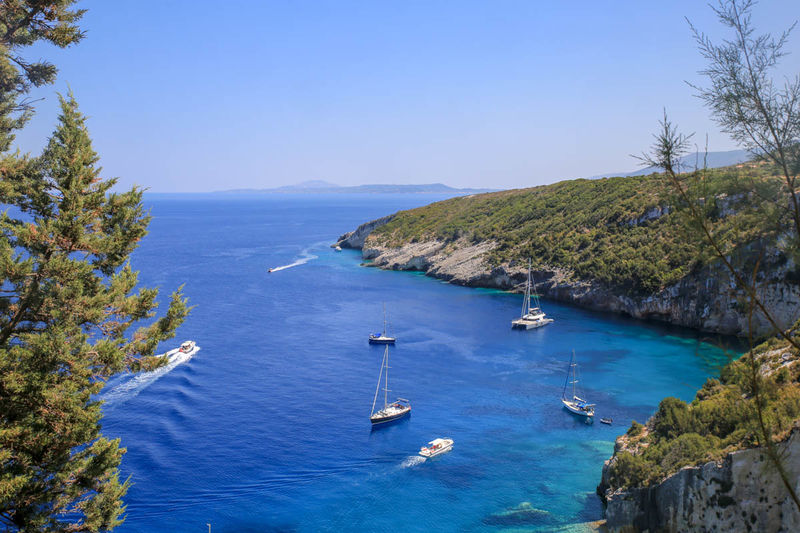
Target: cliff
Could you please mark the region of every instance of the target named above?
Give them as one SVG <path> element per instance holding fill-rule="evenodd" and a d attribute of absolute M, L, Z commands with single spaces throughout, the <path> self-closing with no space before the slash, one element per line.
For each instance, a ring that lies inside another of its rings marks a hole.
<path fill-rule="evenodd" d="M 552 300 L 567 302 L 590 309 L 620 313 L 641 319 L 655 320 L 705 331 L 730 335 L 745 335 L 748 330 L 746 313 L 741 312 L 740 303 L 745 295 L 736 286 L 725 269 L 716 263 L 701 269 L 652 294 L 630 294 L 600 281 L 580 279 L 569 268 L 544 266 L 533 271 L 539 293 Z M 463 240 L 447 242 L 437 240 L 402 244 L 397 247 L 382 246 L 368 239 L 363 230 L 357 239 L 363 242 L 362 254 L 370 266 L 391 270 L 421 271 L 430 276 L 463 286 L 519 290 L 524 286 L 527 270 L 522 262 L 508 262 L 493 267 L 487 254 L 497 247 L 497 242 L 470 243 Z M 800 286 L 787 280 L 788 273 L 795 267 L 788 261 L 771 270 L 761 288 L 761 299 L 787 328 L 800 314 Z M 755 331 L 760 335 L 772 330 L 760 314 L 754 316 Z"/>
<path fill-rule="evenodd" d="M 343 248 L 360 249 L 363 247 L 365 240 L 370 234 L 374 230 L 392 220 L 395 215 L 393 214 L 359 225 L 354 231 L 346 233 L 340 236 L 337 241 L 333 246 L 339 246 Z"/>
<path fill-rule="evenodd" d="M 738 531 L 791 532 L 800 531 L 800 513 L 782 483 L 775 468 L 761 448 L 731 452 L 722 460 L 709 462 L 700 466 L 686 467 L 655 486 L 606 493 L 606 526 L 611 533 L 622 533 L 640 531 L 658 532 L 711 531 Z M 800 492 L 800 430 L 794 430 L 789 438 L 778 446 L 788 473 L 795 482 L 795 490 Z M 604 467 L 600 491 L 608 487 L 609 460 Z"/>
<path fill-rule="evenodd" d="M 374 220 L 339 238 L 341 247 L 360 248 L 369 265 L 384 269 L 420 271 L 458 285 L 518 290 L 525 279 L 525 259 L 532 256 L 538 291 L 548 298 L 596 310 L 623 313 L 636 318 L 655 320 L 715 333 L 743 335 L 747 332 L 747 317 L 740 307 L 743 296 L 724 268 L 703 253 L 702 237 L 687 230 L 684 217 L 669 203 L 674 200 L 658 176 L 563 182 L 549 186 L 456 198 Z M 800 314 L 800 288 L 797 265 L 781 252 L 760 208 L 759 201 L 730 185 L 742 182 L 720 171 L 706 186 L 716 190 L 715 196 L 703 201 L 717 234 L 743 269 L 760 260 L 760 296 L 784 327 L 789 327 Z M 755 333 L 764 335 L 772 330 L 762 316 L 755 314 Z M 745 239 L 732 239 L 735 228 L 748 227 Z"/>

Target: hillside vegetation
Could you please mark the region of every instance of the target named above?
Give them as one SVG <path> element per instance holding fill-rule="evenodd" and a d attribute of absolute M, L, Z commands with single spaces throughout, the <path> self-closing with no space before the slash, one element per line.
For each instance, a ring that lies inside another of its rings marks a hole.
<path fill-rule="evenodd" d="M 426 240 L 455 241 L 463 238 L 473 242 L 492 241 L 498 244 L 487 258 L 492 266 L 532 257 L 536 268 L 558 267 L 568 270 L 578 279 L 596 280 L 627 293 L 650 294 L 671 284 L 708 262 L 699 232 L 688 227 L 672 189 L 661 174 L 645 176 L 566 181 L 546 186 L 461 197 L 398 213 L 392 221 L 372 232 L 367 243 L 390 247 Z M 701 202 L 714 226 L 714 231 L 729 250 L 750 253 L 753 247 L 744 244 L 774 244 L 780 216 L 770 216 L 770 202 L 780 193 L 780 183 L 767 166 L 755 163 L 707 171 L 702 177 L 695 174 L 684 174 L 685 184 Z"/>
<path fill-rule="evenodd" d="M 750 373 L 749 354 L 723 368 L 720 379 L 709 379 L 697 393 L 695 399 L 688 404 L 676 398 L 669 397 L 661 401 L 658 411 L 644 426 L 634 421 L 627 434 L 619 439 L 620 448 L 609 465 L 608 478 L 611 491 L 646 486 L 659 482 L 683 467 L 720 459 L 732 451 L 753 447 L 760 444 Z M 759 382 L 765 418 L 774 431 L 772 440 L 779 441 L 785 439 L 800 415 L 800 360 L 786 342 L 772 340 L 753 351 L 762 365 L 762 376 Z"/>

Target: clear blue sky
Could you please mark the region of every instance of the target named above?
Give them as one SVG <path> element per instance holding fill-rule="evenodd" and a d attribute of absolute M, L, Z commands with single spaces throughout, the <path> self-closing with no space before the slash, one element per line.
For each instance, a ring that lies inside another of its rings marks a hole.
<path fill-rule="evenodd" d="M 702 62 L 684 17 L 714 36 L 724 35 L 706 4 L 698 0 L 632 1 L 341 1 L 85 0 L 85 41 L 65 51 L 38 45 L 31 55 L 50 59 L 61 69 L 57 84 L 40 91 L 37 116 L 17 140 L 23 151 L 38 151 L 53 128 L 57 114 L 55 93 L 71 87 L 84 111 L 106 176 L 119 176 L 123 186 L 142 185 L 155 192 L 206 191 L 247 187 L 270 187 L 319 178 L 340 184 L 441 182 L 460 187 L 520 187 L 637 168 L 629 154 L 647 149 L 664 106 L 683 130 L 709 136 L 711 151 L 735 149 L 731 141 L 718 131 L 684 80 L 697 81 Z M 769 0 L 757 5 L 754 19 L 759 30 L 779 31 L 800 17 L 798 0 Z M 796 31 L 784 64 L 787 73 L 800 73 L 800 33 Z"/>

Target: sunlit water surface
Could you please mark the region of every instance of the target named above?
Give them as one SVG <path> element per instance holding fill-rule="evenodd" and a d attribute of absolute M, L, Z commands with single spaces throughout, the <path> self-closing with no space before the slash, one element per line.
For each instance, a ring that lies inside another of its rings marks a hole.
<path fill-rule="evenodd" d="M 259 197 L 153 195 L 145 200 L 154 215 L 149 234 L 132 260 L 143 284 L 162 286 L 162 302 L 181 283 L 195 309 L 167 350 L 190 338 L 202 348 L 192 359 L 179 360 L 154 374 L 113 379 L 105 391 L 104 434 L 121 438 L 128 451 L 121 468 L 134 482 L 126 498 L 128 517 L 120 532 L 168 532 L 240 532 L 287 531 L 521 531 L 584 530 L 577 524 L 602 517 L 601 505 L 595 493 L 603 461 L 612 454 L 614 439 L 635 419 L 644 422 L 665 395 L 686 399 L 728 359 L 715 340 L 704 342 L 692 333 L 544 301 L 545 310 L 556 322 L 538 331 L 511 331 L 509 321 L 518 314 L 522 297 L 498 291 L 457 287 L 414 273 L 382 271 L 361 266 L 359 252 L 331 250 L 329 243 L 364 221 L 441 198 L 424 195 L 274 195 Z M 390 384 L 395 394 L 412 400 L 411 419 L 372 432 L 368 418 L 384 348 L 367 345 L 367 335 L 382 328 L 382 302 L 386 302 L 391 330 L 399 339 L 391 354 Z M 573 348 L 582 368 L 582 384 L 599 417 L 613 417 L 614 425 L 586 424 L 562 408 L 559 399 Z M 455 439 L 454 451 L 425 462 L 415 454 L 421 445 L 439 435 Z M 267 268 L 292 265 L 271 274 Z"/>

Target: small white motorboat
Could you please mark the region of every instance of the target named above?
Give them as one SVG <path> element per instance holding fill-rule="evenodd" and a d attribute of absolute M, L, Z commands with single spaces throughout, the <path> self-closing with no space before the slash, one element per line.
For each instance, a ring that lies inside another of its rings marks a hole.
<path fill-rule="evenodd" d="M 452 449 L 454 442 L 452 439 L 446 438 L 436 438 L 428 443 L 428 446 L 421 447 L 418 455 L 429 458 L 448 452 Z"/>
<path fill-rule="evenodd" d="M 166 352 L 161 356 L 167 358 L 171 361 L 177 358 L 185 358 L 185 356 L 192 356 L 200 349 L 195 342 L 196 341 L 188 340 L 181 344 L 179 348 L 175 348 Z"/>
<path fill-rule="evenodd" d="M 342 250 L 341 246 L 337 245 L 338 246 L 335 246 L 334 250 L 338 252 L 341 252 Z"/>

